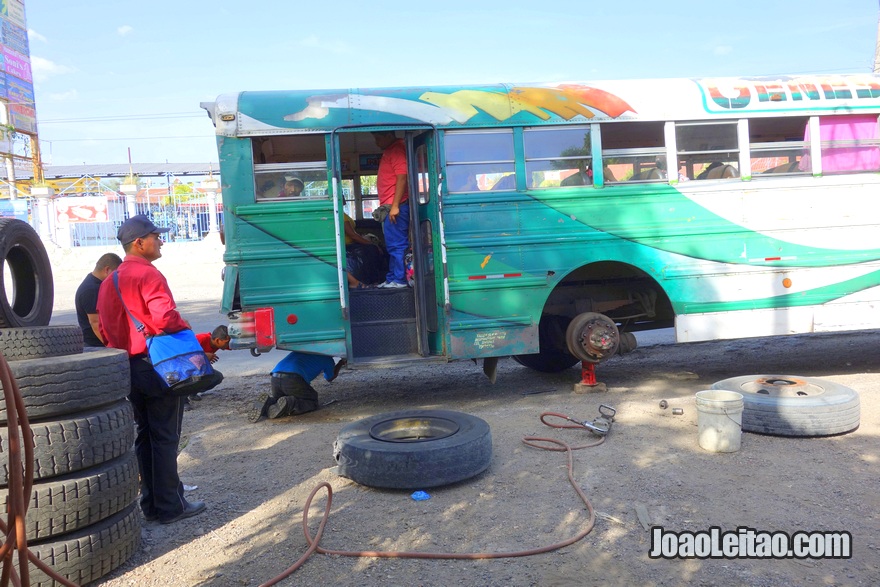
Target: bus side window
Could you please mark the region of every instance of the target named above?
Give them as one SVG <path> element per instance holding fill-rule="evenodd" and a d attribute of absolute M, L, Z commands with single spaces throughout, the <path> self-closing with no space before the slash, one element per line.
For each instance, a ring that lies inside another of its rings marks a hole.
<path fill-rule="evenodd" d="M 872 115 L 822 116 L 819 121 L 822 158 L 822 173 L 833 173 L 880 170 L 880 130 L 878 130 L 878 116 Z M 801 163 L 801 169 L 811 170 L 810 155 L 806 152 Z M 805 142 L 810 141 L 808 125 L 805 134 Z"/>
<path fill-rule="evenodd" d="M 806 174 L 799 165 L 802 158 L 808 151 L 808 144 L 803 141 L 804 130 L 808 123 L 808 117 L 792 117 L 753 118 L 748 120 L 750 159 L 750 170 L 753 177 L 770 177 L 786 174 Z"/>
<path fill-rule="evenodd" d="M 602 153 L 604 168 L 605 183 L 626 182 L 666 182 L 664 129 L 662 122 L 626 122 L 603 124 L 602 129 Z"/>
<path fill-rule="evenodd" d="M 564 187 L 574 185 L 592 185 L 592 175 L 587 172 L 592 163 L 591 150 L 592 146 L 589 126 L 572 126 L 570 127 L 540 127 L 524 129 L 523 134 L 526 174 L 526 184 L 528 188 L 541 188 Z"/>
<path fill-rule="evenodd" d="M 323 134 L 310 134 L 306 135 L 261 137 L 253 140 L 254 172 L 254 190 L 256 202 L 267 202 L 316 199 L 328 198 L 326 151 Z"/>
<path fill-rule="evenodd" d="M 676 142 L 679 159 L 685 161 L 687 168 L 687 177 L 699 179 L 725 179 L 739 177 L 738 161 L 739 155 L 736 120 L 719 122 L 692 122 L 675 124 Z M 721 167 L 721 171 L 711 172 L 715 169 Z"/>
<path fill-rule="evenodd" d="M 447 188 L 450 193 L 470 192 L 474 178 L 478 186 L 486 185 L 485 189 L 489 189 L 506 176 L 515 173 L 514 160 L 513 133 L 511 129 L 493 130 L 484 131 L 449 131 L 445 133 L 444 144 L 446 163 L 446 176 Z M 515 189 L 515 183 L 512 187 L 503 189 Z"/>

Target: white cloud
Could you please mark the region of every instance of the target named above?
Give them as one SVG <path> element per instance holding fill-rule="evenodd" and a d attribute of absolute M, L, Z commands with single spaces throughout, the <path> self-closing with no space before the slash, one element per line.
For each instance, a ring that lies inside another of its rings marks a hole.
<path fill-rule="evenodd" d="M 128 25 L 124 25 L 117 28 L 117 32 L 119 36 L 125 36 L 134 31 L 134 28 Z"/>
<path fill-rule="evenodd" d="M 31 65 L 33 76 L 36 81 L 44 81 L 53 76 L 66 74 L 74 72 L 75 70 L 66 66 L 58 64 L 47 59 L 42 58 L 38 56 L 31 55 Z"/>
<path fill-rule="evenodd" d="M 59 93 L 50 93 L 48 96 L 50 100 L 58 102 L 75 101 L 78 97 L 78 92 L 76 89 L 72 89 L 65 92 Z"/>
<path fill-rule="evenodd" d="M 35 41 L 47 42 L 47 39 L 42 35 L 32 29 L 27 30 L 28 37 L 31 42 Z"/>
<path fill-rule="evenodd" d="M 716 55 L 727 55 L 733 52 L 733 47 L 728 45 L 718 45 L 713 48 L 713 53 Z"/>

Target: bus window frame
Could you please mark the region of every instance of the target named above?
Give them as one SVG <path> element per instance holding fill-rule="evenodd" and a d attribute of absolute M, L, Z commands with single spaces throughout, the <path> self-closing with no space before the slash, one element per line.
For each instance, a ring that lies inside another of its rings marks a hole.
<path fill-rule="evenodd" d="M 527 189 L 553 189 L 561 187 L 568 187 L 562 185 L 560 179 L 560 185 L 552 185 L 544 186 L 532 184 L 533 173 L 542 173 L 548 170 L 530 170 L 530 164 L 537 162 L 555 162 L 572 161 L 582 163 L 583 167 L 576 165 L 573 169 L 576 173 L 580 172 L 584 173 L 591 167 L 593 159 L 592 152 L 592 144 L 594 140 L 594 124 L 579 124 L 575 125 L 524 127 L 522 131 L 523 164 Z M 527 137 L 535 133 L 546 133 L 564 131 L 575 131 L 583 130 L 589 138 L 590 147 L 586 149 L 586 155 L 580 155 L 545 157 L 529 157 L 529 147 Z M 563 171 L 570 171 L 570 168 Z M 592 187 L 592 183 L 587 185 Z"/>
<path fill-rule="evenodd" d="M 494 188 L 508 176 L 516 176 L 517 154 L 515 128 L 511 127 L 483 129 L 457 129 L 444 131 L 442 139 L 444 163 L 446 174 L 444 180 L 447 192 L 451 194 L 462 193 L 470 193 L 478 191 L 516 191 L 515 181 L 513 188 Z M 477 136 L 496 135 L 508 135 L 510 142 L 510 159 L 482 159 L 450 161 L 449 156 L 449 136 L 458 137 L 465 135 Z M 452 170 L 456 168 L 473 167 L 479 168 L 486 165 L 509 166 L 510 170 L 496 172 L 478 173 L 473 174 L 474 181 L 473 190 L 466 184 L 460 188 L 457 184 L 456 189 L 452 189 L 451 180 L 455 175 Z M 478 175 L 501 175 L 488 190 L 480 190 L 477 179 Z"/>
<path fill-rule="evenodd" d="M 687 170 L 687 178 L 696 179 L 712 163 L 718 161 L 728 165 L 735 165 L 739 177 L 726 179 L 738 179 L 746 174 L 746 170 L 741 169 L 740 155 L 742 148 L 740 119 L 728 119 L 724 120 L 705 120 L 680 122 L 676 121 L 674 127 L 676 142 L 676 156 L 680 169 L 683 165 Z M 706 148 L 691 149 L 689 144 L 687 149 L 683 147 L 682 141 L 678 131 L 681 129 L 701 127 L 722 127 L 724 126 L 732 126 L 734 131 L 733 136 L 733 143 L 732 147 L 712 148 L 707 144 Z M 704 166 L 699 171 L 695 168 L 701 164 Z"/>
<path fill-rule="evenodd" d="M 322 181 L 327 182 L 327 159 L 323 161 L 317 161 L 282 163 L 254 164 L 253 169 L 255 201 L 259 203 L 272 202 L 311 201 L 331 198 L 329 183 L 324 190 L 324 194 L 317 196 L 307 195 L 309 187 L 308 182 Z M 260 175 L 265 179 L 271 174 L 279 183 L 279 189 L 283 190 L 284 176 L 290 174 L 296 175 L 304 184 L 303 195 L 296 197 L 292 197 L 277 195 L 264 195 L 266 188 L 260 188 Z M 311 179 L 305 174 L 313 174 L 320 179 Z"/>

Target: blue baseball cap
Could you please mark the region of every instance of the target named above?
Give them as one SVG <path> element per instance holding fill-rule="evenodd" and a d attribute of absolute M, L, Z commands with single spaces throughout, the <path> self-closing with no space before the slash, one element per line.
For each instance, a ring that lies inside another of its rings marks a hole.
<path fill-rule="evenodd" d="M 170 231 L 170 228 L 163 228 L 157 227 L 146 215 L 141 214 L 130 217 L 119 228 L 117 234 L 117 239 L 124 245 L 130 243 L 139 238 L 143 238 L 153 233 L 165 233 Z"/>

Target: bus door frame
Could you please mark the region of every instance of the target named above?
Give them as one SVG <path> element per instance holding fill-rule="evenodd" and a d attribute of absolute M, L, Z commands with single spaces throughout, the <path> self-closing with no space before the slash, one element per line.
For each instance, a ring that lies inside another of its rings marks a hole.
<path fill-rule="evenodd" d="M 425 249 L 422 239 L 422 222 L 427 221 L 435 234 L 439 227 L 429 213 L 432 208 L 439 205 L 438 161 L 436 155 L 436 129 L 431 129 L 407 130 L 404 137 L 407 160 L 408 189 L 410 205 L 410 242 L 413 253 L 414 287 L 415 307 L 418 318 L 418 353 L 424 357 L 430 354 L 428 335 L 430 329 L 429 314 L 432 310 L 428 299 L 434 299 L 434 309 L 436 313 L 436 295 L 428 296 L 428 288 L 432 288 L 435 293 L 437 268 L 435 259 L 430 282 L 427 278 L 428 254 L 433 252 Z M 428 201 L 423 203 L 419 199 L 420 193 L 419 184 L 422 174 L 428 183 L 426 187 Z M 421 170 L 419 166 L 420 161 L 416 154 L 417 150 L 422 146 L 426 147 L 425 168 Z M 434 331 L 438 330 L 437 317 L 434 316 Z M 426 213 L 421 217 L 420 212 L 423 208 Z"/>
<path fill-rule="evenodd" d="M 429 217 L 419 218 L 420 209 L 418 183 L 419 171 L 415 154 L 420 145 L 430 143 L 426 159 L 427 167 L 429 199 L 427 207 L 439 205 L 439 164 L 436 157 L 437 135 L 435 126 L 419 123 L 415 124 L 381 125 L 350 125 L 338 127 L 332 130 L 328 137 L 330 154 L 330 182 L 333 192 L 333 205 L 337 238 L 338 275 L 341 310 L 346 323 L 347 337 L 347 351 L 352 357 L 351 338 L 351 324 L 349 318 L 349 305 L 347 279 L 343 265 L 345 261 L 344 234 L 340 211 L 343 205 L 342 192 L 341 146 L 338 134 L 345 133 L 384 131 L 404 131 L 404 141 L 407 159 L 407 172 L 410 207 L 410 241 L 413 251 L 415 314 L 418 339 L 418 355 L 425 357 L 429 355 L 427 301 L 426 288 L 437 286 L 433 282 L 429 284 L 424 280 L 426 251 L 422 247 L 420 236 L 421 220 L 431 220 L 432 229 L 436 230 L 433 220 Z M 445 266 L 441 272 L 445 276 Z"/>

